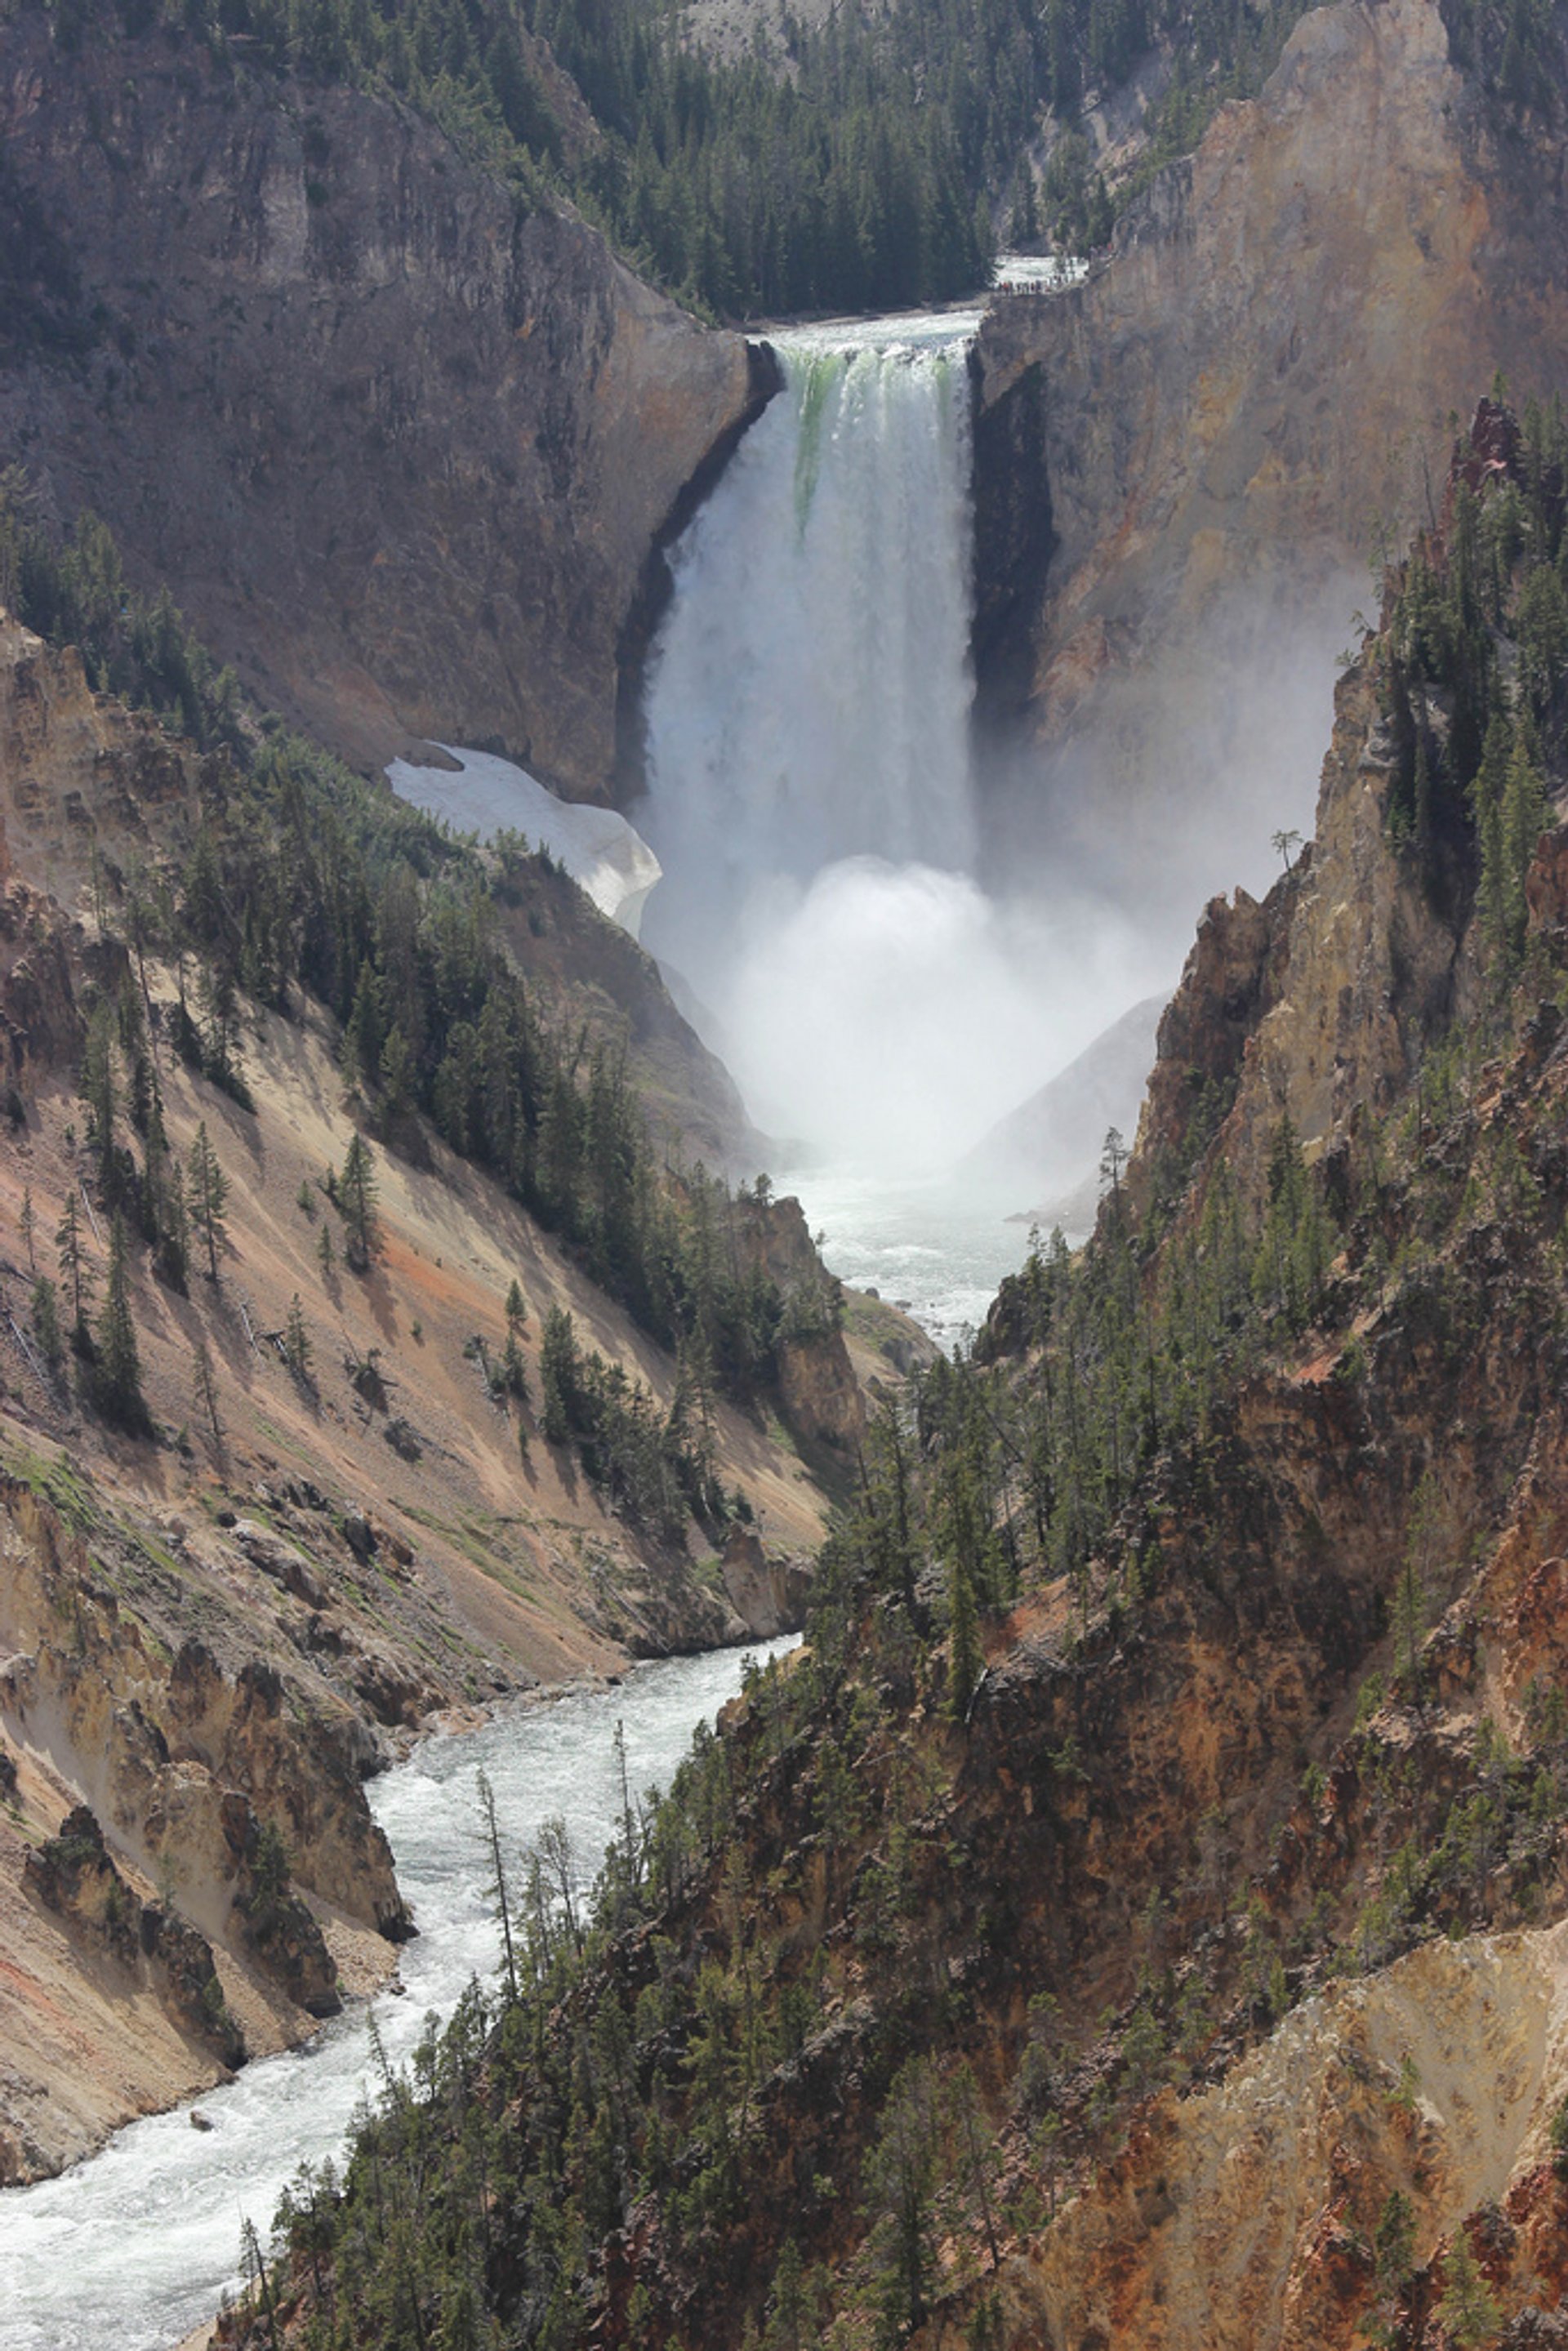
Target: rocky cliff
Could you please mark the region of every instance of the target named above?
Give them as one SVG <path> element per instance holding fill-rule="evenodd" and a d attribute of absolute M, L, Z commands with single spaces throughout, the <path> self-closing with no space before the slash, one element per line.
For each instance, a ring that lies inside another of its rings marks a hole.
<path fill-rule="evenodd" d="M 1451 413 L 1467 412 L 1494 366 L 1521 394 L 1559 382 L 1568 353 L 1568 254 L 1561 209 L 1547 194 L 1562 173 L 1562 129 L 1538 113 L 1508 110 L 1456 62 L 1437 0 L 1353 0 L 1306 13 L 1260 98 L 1223 108 L 1195 155 L 1164 171 L 1120 224 L 1107 256 L 1075 290 L 993 303 L 977 345 L 977 646 L 982 724 L 990 751 L 1001 863 L 1019 839 L 1070 841 L 1120 883 L 1214 885 L 1213 831 L 1247 843 L 1260 872 L 1271 824 L 1306 822 L 1331 674 L 1380 545 L 1403 543 L 1443 480 Z M 1120 816 L 1111 841 L 1096 810 L 1112 776 Z"/>
<path fill-rule="evenodd" d="M 604 797 L 616 763 L 618 704 L 655 603 L 660 546 L 688 496 L 772 388 L 768 369 L 738 337 L 711 333 L 646 288 L 570 212 L 535 210 L 471 165 L 428 123 L 396 103 L 247 63 L 242 41 L 220 57 L 185 35 L 110 32 L 69 55 L 56 47 L 43 11 L 25 6 L 0 25 L 0 122 L 6 204 L 32 291 L 32 328 L 0 348 L 0 438 L 65 528 L 85 506 L 110 521 L 138 584 L 166 587 L 258 696 L 367 767 L 426 737 L 499 747 L 571 796 Z"/>

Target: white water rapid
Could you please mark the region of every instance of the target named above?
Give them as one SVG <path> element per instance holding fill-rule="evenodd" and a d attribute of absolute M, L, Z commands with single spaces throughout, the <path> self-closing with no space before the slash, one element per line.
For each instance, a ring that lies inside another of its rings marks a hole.
<path fill-rule="evenodd" d="M 193 2130 L 183 2109 L 129 2126 L 98 2156 L 56 2179 L 0 2194 L 0 2351 L 163 2351 L 211 2314 L 238 2270 L 242 2218 L 249 2216 L 265 2240 L 281 2189 L 303 2161 L 340 2157 L 356 2104 L 378 2086 L 362 2007 L 329 2024 L 307 2049 L 246 2067 L 233 2085 L 199 2099 L 211 2131 Z M 512 1706 L 475 1733 L 430 1740 L 369 1791 L 422 1931 L 402 1954 L 402 1997 L 381 1998 L 374 2010 L 387 2055 L 397 2065 L 411 2054 L 429 2014 L 448 2015 L 473 1976 L 491 1978 L 497 1964 L 497 1930 L 484 1889 L 489 1872 L 480 1850 L 476 1772 L 489 1773 L 507 1844 L 517 1854 L 551 1814 L 565 1817 L 586 1879 L 592 1876 L 620 1819 L 620 1791 L 612 1745 L 616 1719 L 622 1721 L 632 1790 L 669 1782 L 696 1728 L 741 1686 L 741 1653 L 731 1651 L 640 1667 L 620 1688 L 573 1691 L 552 1702 Z M 787 1639 L 756 1654 L 774 1655 L 794 1645 Z"/>

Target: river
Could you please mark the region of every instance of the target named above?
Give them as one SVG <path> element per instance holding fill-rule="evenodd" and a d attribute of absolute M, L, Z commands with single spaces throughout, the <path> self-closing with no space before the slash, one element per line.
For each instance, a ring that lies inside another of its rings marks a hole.
<path fill-rule="evenodd" d="M 196 2131 L 184 2109 L 128 2126 L 100 2154 L 57 2179 L 0 2196 L 0 2351 L 163 2351 L 212 2313 L 237 2272 L 242 2219 L 249 2217 L 265 2238 L 281 2189 L 303 2161 L 340 2156 L 356 2105 L 377 2086 L 363 2005 L 327 2025 L 306 2048 L 246 2066 L 234 2083 L 198 2100 L 212 2130 Z M 499 1938 L 484 1888 L 489 1873 L 480 1844 L 476 1773 L 488 1772 L 508 1848 L 517 1855 L 552 1814 L 566 1819 L 586 1879 L 591 1877 L 620 1818 L 620 1789 L 612 1750 L 616 1721 L 622 1722 L 632 1791 L 668 1783 L 695 1729 L 740 1687 L 743 1651 L 642 1665 L 618 1687 L 573 1689 L 549 1702 L 509 1705 L 476 1731 L 430 1739 L 368 1791 L 422 1932 L 402 1953 L 402 1997 L 382 1996 L 372 2006 L 388 2057 L 406 2061 L 430 2012 L 448 2015 L 472 1977 L 494 1973 Z M 793 1646 L 788 1638 L 754 1653 L 762 1657 Z"/>

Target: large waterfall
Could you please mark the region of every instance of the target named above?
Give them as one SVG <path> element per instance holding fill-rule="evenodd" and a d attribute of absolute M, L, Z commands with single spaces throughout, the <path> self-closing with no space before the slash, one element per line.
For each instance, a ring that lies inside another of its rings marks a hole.
<path fill-rule="evenodd" d="M 960 872 L 975 848 L 968 763 L 970 575 L 969 402 L 964 347 L 973 319 L 868 335 L 799 332 L 778 340 L 786 381 L 674 554 L 675 600 L 659 643 L 649 692 L 649 832 L 670 879 L 657 897 L 654 936 L 687 963 L 698 991 L 723 975 L 731 929 L 753 914 L 755 893 L 783 877 L 807 884 L 832 862 L 861 853 Z"/>
<path fill-rule="evenodd" d="M 674 596 L 653 657 L 648 691 L 649 798 L 637 813 L 666 875 L 647 909 L 646 942 L 692 985 L 710 1031 L 765 1125 L 835 1160 L 925 1165 L 949 1155 L 1016 1096 L 1031 1066 L 1030 1007 L 998 914 L 970 877 L 977 844 L 969 752 L 971 572 L 970 416 L 967 347 L 977 317 L 951 315 L 792 332 L 777 340 L 786 381 L 674 552 Z"/>

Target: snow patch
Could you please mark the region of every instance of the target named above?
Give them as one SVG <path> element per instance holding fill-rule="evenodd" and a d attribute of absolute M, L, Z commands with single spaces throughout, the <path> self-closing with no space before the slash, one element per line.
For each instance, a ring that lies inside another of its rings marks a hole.
<path fill-rule="evenodd" d="M 499 756 L 443 746 L 438 747 L 460 764 L 457 772 L 395 760 L 385 770 L 394 792 L 429 814 L 488 841 L 504 829 L 515 829 L 534 847 L 548 851 L 607 917 L 638 938 L 643 904 L 664 870 L 653 851 L 626 820 L 614 810 L 561 800 L 524 769 Z"/>

